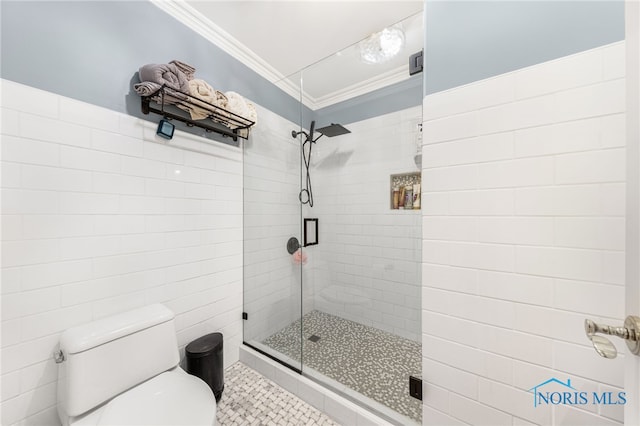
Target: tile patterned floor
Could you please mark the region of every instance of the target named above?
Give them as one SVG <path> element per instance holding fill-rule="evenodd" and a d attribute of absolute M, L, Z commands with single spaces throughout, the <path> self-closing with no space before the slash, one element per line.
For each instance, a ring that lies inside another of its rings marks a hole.
<path fill-rule="evenodd" d="M 309 426 L 313 425 L 326 426 L 340 426 L 328 417 L 313 407 L 245 365 L 237 362 L 225 370 L 225 388 L 221 399 L 217 406 L 217 425 L 222 426 Z"/>
<path fill-rule="evenodd" d="M 408 391 L 409 375 L 421 375 L 421 348 L 420 343 L 371 327 L 318 311 L 313 311 L 303 316 L 303 356 L 304 364 L 360 393 L 385 405 L 396 411 L 421 423 L 422 411 L 422 402 L 409 396 Z M 295 360 L 300 361 L 300 319 L 264 340 L 262 343 Z M 316 335 L 321 338 L 314 342 L 308 339 Z"/>

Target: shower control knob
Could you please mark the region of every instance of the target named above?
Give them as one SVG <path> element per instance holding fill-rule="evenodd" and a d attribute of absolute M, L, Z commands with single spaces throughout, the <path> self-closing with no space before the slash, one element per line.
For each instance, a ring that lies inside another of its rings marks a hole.
<path fill-rule="evenodd" d="M 298 250 L 301 246 L 298 239 L 295 237 L 291 237 L 287 242 L 287 252 L 292 255 Z"/>

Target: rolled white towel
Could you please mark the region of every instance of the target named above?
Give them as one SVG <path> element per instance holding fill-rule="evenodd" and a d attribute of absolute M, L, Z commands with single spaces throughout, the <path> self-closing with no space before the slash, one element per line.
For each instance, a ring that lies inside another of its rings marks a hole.
<path fill-rule="evenodd" d="M 238 93 L 234 92 L 226 92 L 227 97 L 228 101 L 228 105 L 227 109 L 232 112 L 255 123 L 258 119 L 258 115 L 256 112 L 256 107 L 250 102 L 246 100 L 243 96 Z"/>
<path fill-rule="evenodd" d="M 228 100 L 228 105 L 227 109 L 232 112 L 255 123 L 257 122 L 257 114 L 256 109 L 254 105 L 239 94 L 235 92 L 231 91 L 225 93 Z M 240 136 L 247 137 L 249 133 L 249 129 L 239 129 Z M 231 127 L 237 127 L 236 125 Z"/>
<path fill-rule="evenodd" d="M 226 95 L 223 92 L 216 90 L 217 104 L 219 106 L 226 109 L 228 108 L 228 99 Z"/>
<path fill-rule="evenodd" d="M 257 124 L 257 111 L 254 104 L 248 101 L 246 101 L 248 111 L 249 111 L 247 118 L 255 123 L 253 125 Z"/>
<path fill-rule="evenodd" d="M 201 79 L 193 79 L 188 81 L 189 93 L 191 96 L 190 101 L 194 106 L 189 111 L 191 118 L 195 120 L 204 119 L 210 116 L 215 108 L 203 102 L 217 106 L 217 100 L 216 91 L 205 81 Z M 200 103 L 199 100 L 205 101 Z"/>
<path fill-rule="evenodd" d="M 212 104 L 216 104 L 216 99 L 217 99 L 215 90 L 205 81 L 201 79 L 193 79 L 188 82 L 189 86 L 189 91 L 190 95 L 198 97 L 200 99 Z"/>
<path fill-rule="evenodd" d="M 247 104 L 244 98 L 236 92 L 230 91 L 225 93 L 228 100 L 228 105 L 227 109 L 235 114 L 246 118 L 249 113 L 249 108 L 248 110 Z"/>

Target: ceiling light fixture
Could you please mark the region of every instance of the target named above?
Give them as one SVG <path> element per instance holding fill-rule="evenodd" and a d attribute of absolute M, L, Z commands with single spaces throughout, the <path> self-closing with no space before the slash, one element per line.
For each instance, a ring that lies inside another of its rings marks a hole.
<path fill-rule="evenodd" d="M 400 28 L 386 28 L 379 32 L 372 35 L 359 43 L 360 54 L 362 62 L 369 64 L 377 64 L 385 62 L 397 55 L 403 49 L 405 42 L 405 34 Z"/>

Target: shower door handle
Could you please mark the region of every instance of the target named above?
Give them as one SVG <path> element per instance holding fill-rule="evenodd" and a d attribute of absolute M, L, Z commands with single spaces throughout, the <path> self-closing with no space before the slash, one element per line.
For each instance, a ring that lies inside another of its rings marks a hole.
<path fill-rule="evenodd" d="M 586 335 L 591 341 L 597 353 L 603 357 L 608 358 L 615 358 L 617 355 L 617 350 L 610 340 L 598 334 L 598 333 L 607 335 L 616 336 L 624 339 L 631 353 L 640 356 L 640 317 L 630 315 L 626 318 L 623 327 L 615 327 L 607 325 L 599 324 L 587 318 L 584 323 Z"/>

